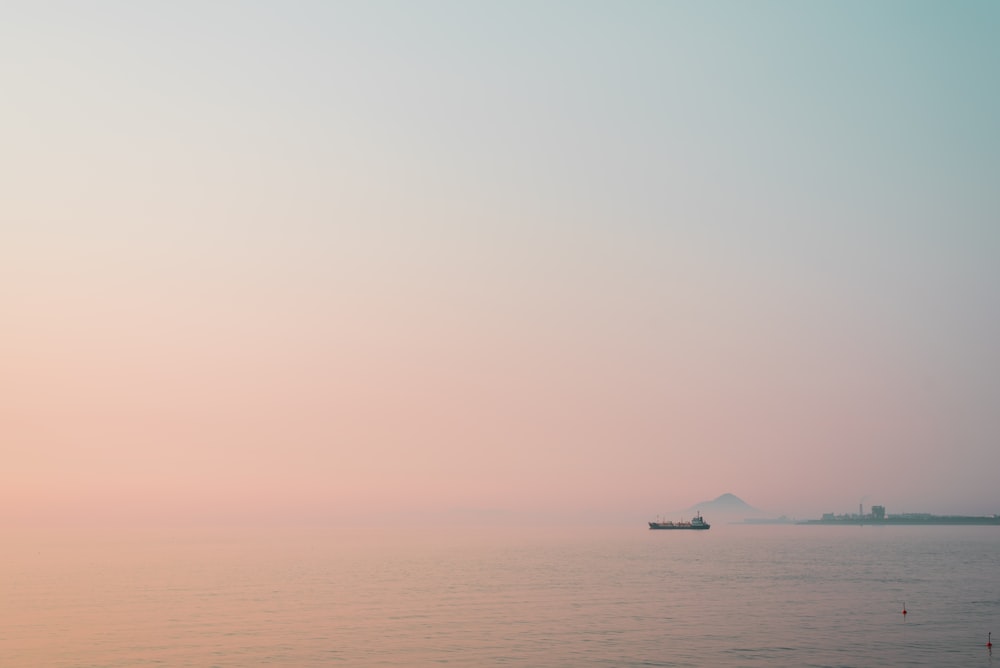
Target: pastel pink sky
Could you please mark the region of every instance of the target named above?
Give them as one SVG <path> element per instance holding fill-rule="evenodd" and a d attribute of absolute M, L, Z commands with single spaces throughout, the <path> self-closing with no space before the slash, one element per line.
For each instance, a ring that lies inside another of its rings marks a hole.
<path fill-rule="evenodd" d="M 887 46 L 878 7 L 856 26 L 859 5 L 771 10 L 772 16 L 651 4 L 608 6 L 325 5 L 203 7 L 194 3 L 149 8 L 101 3 L 95 8 L 21 5 L 0 28 L 6 103 L 1 109 L 0 202 L 0 522 L 364 522 L 504 511 L 521 520 L 640 520 L 730 491 L 765 510 L 802 516 L 853 510 L 862 497 L 896 511 L 1000 513 L 1000 354 L 997 95 L 976 83 L 998 65 L 997 8 L 978 5 L 946 21 L 921 14 Z"/>

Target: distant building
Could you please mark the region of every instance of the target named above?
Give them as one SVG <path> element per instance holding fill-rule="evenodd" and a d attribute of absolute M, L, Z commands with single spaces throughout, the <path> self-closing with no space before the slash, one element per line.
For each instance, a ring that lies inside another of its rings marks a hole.
<path fill-rule="evenodd" d="M 873 519 L 878 520 L 885 520 L 885 507 L 880 505 L 874 505 L 871 509 L 871 515 Z"/>

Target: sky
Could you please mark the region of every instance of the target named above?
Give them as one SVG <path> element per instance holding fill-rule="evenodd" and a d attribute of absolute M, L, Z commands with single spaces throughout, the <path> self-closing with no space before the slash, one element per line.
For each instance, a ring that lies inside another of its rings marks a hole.
<path fill-rule="evenodd" d="M 640 520 L 730 491 L 763 510 L 809 517 L 881 502 L 891 512 L 1000 513 L 1000 45 L 1000 5 L 992 2 L 430 2 L 7 2 L 0 40 L 0 523 L 229 522 L 348 523 L 512 518 L 518 522 Z"/>

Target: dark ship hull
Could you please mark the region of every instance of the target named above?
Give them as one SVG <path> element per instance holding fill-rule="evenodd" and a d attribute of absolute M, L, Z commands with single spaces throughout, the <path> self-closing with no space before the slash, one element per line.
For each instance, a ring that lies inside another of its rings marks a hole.
<path fill-rule="evenodd" d="M 648 522 L 650 530 L 706 530 L 710 529 L 710 524 L 706 523 L 699 513 L 689 522 L 678 522 L 664 521 Z"/>

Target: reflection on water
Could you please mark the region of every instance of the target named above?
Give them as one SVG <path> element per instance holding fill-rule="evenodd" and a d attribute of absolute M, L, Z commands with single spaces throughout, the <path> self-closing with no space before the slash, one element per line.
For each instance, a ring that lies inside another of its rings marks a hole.
<path fill-rule="evenodd" d="M 0 612 L 0 666 L 259 665 L 452 665 L 609 666 L 988 665 L 987 633 L 1000 626 L 1000 532 L 994 527 L 869 527 L 741 526 L 721 524 L 708 532 L 651 532 L 643 527 L 587 530 L 379 529 L 22 532 L 8 537 L 0 563 L 4 602 Z"/>

